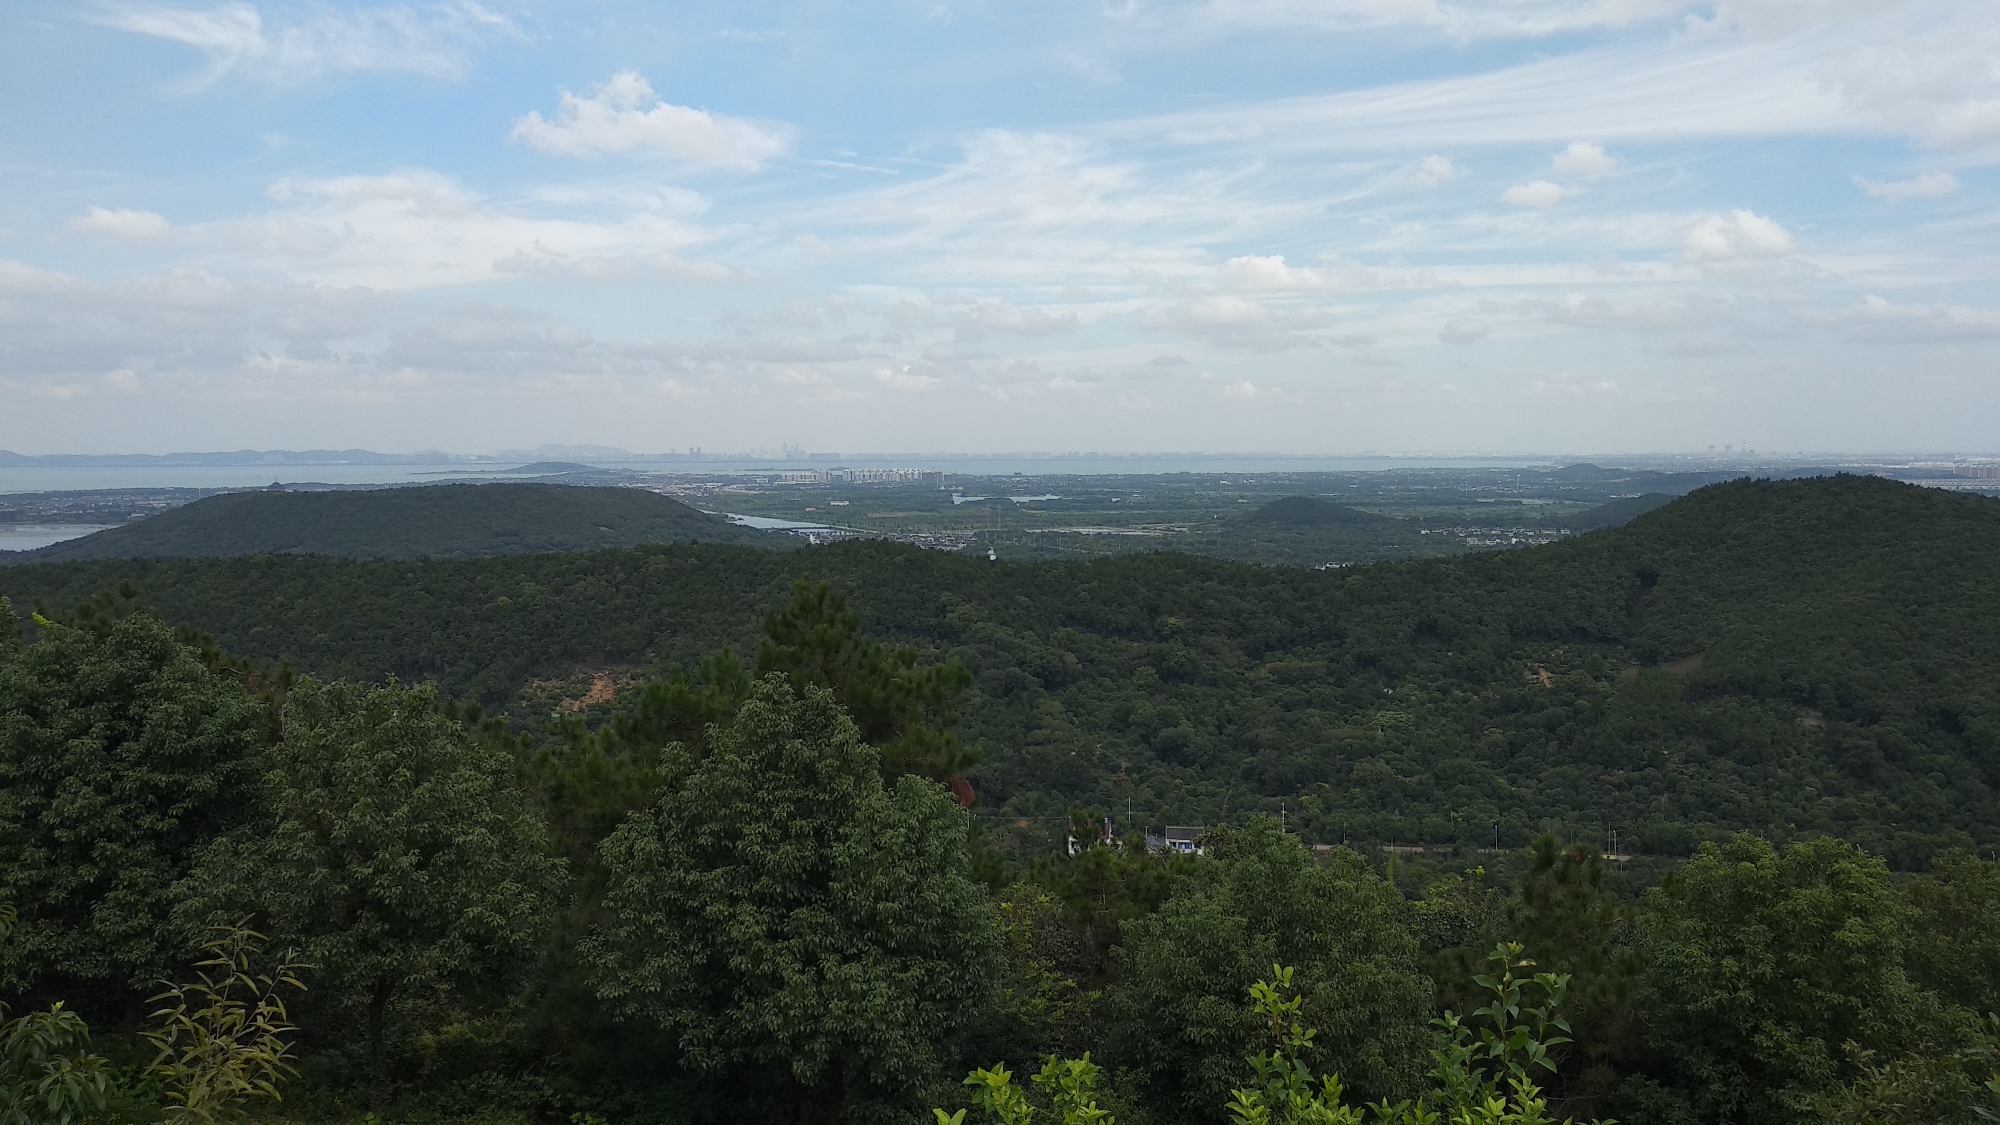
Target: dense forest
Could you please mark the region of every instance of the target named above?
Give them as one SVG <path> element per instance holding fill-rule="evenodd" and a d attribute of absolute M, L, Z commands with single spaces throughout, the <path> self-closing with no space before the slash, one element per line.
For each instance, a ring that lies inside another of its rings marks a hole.
<path fill-rule="evenodd" d="M 1995 748 L 1993 557 L 2000 505 L 1871 479 L 1721 484 L 1615 530 L 1529 551 L 1316 573 L 1165 556 L 1028 568 L 863 543 L 787 554 L 701 546 L 420 564 L 279 558 L 21 567 L 4 578 L 36 612 L 0 633 L 0 990 L 0 1095 L 19 1121 L 632 1122 L 1534 1123 L 1612 1118 L 1630 1125 L 1976 1122 L 2000 1112 L 2000 867 L 1984 859 Z M 1160 850 L 1143 828 L 1203 823 L 1195 853 Z M 1651 863 L 1605 855 L 1595 833 L 1614 825 Z"/>
<path fill-rule="evenodd" d="M 724 646 L 753 651 L 758 623 L 808 573 L 847 592 L 869 633 L 915 646 L 926 662 L 960 661 L 972 674 L 958 740 L 981 760 L 967 775 L 1001 836 L 1056 832 L 1074 804 L 1111 811 L 1128 827 L 1211 823 L 1281 808 L 1312 843 L 1498 844 L 1517 848 L 1546 828 L 1620 851 L 1677 856 L 1743 828 L 1785 841 L 1832 833 L 1915 870 L 1942 848 L 1991 848 L 2000 814 L 2000 692 L 1989 673 L 2000 653 L 2000 597 L 1987 562 L 2000 547 L 2000 504 L 1863 477 L 1714 485 L 1618 529 L 1535 549 L 1323 572 L 1231 564 L 1167 554 L 1018 567 L 870 542 L 784 553 L 692 546 L 457 561 L 368 562 L 296 557 L 23 566 L 0 572 L 0 590 L 22 605 L 70 606 L 129 579 L 146 605 L 259 665 L 363 681 L 430 682 L 532 731 L 561 709 L 601 722 L 636 683 L 668 676 Z"/>
<path fill-rule="evenodd" d="M 281 489 L 223 493 L 170 509 L 140 521 L 27 552 L 12 560 L 63 561 L 102 559 L 213 557 L 292 554 L 358 558 L 467 558 L 535 552 L 566 552 L 664 542 L 739 543 L 782 548 L 794 545 L 784 537 L 741 527 L 671 498 L 640 489 L 529 483 L 458 483 L 406 488 L 296 491 Z"/>

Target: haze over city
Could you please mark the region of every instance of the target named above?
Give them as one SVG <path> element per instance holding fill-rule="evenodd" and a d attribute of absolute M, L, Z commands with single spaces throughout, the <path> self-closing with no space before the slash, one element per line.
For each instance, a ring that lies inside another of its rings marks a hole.
<path fill-rule="evenodd" d="M 0 86 L 13 110 L 0 125 L 0 447 L 26 454 L 284 447 L 475 451 L 568 442 L 635 449 L 1050 450 L 1490 451 L 1991 450 L 2000 337 L 1994 161 L 2000 158 L 2000 23 L 1979 0 L 1484 0 L 1224 0 L 1108 3 L 646 4 L 622 2 L 82 4 L 29 0 L 0 13 Z"/>

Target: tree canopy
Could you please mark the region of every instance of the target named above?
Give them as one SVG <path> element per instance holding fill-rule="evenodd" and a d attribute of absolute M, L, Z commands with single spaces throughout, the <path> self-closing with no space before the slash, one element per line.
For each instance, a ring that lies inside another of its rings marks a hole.
<path fill-rule="evenodd" d="M 314 992 L 362 1019 L 379 1072 L 393 1003 L 492 987 L 517 968 L 547 931 L 561 894 L 563 864 L 554 857 L 545 827 L 518 786 L 516 761 L 444 713 L 434 689 L 321 683 L 306 677 L 284 699 L 283 737 L 273 749 L 263 785 L 269 820 L 256 831 L 219 838 L 204 856 L 180 913 L 190 932 L 245 904 L 262 915 L 274 940 L 295 943 L 327 986 Z"/>
<path fill-rule="evenodd" d="M 672 1033 L 688 1061 L 704 1070 L 763 1064 L 788 1075 L 802 1104 L 817 1105 L 833 1121 L 850 1098 L 911 1096 L 982 1001 L 998 940 L 985 891 L 967 875 L 965 819 L 944 789 L 914 776 L 883 783 L 876 754 L 825 687 L 796 688 L 776 674 L 755 683 L 738 713 L 700 758 L 676 747 L 663 756 L 658 804 L 630 815 L 602 846 L 609 877 L 604 924 L 588 943 L 601 995 L 629 1018 L 648 1021 Z"/>
<path fill-rule="evenodd" d="M 100 989 L 133 1012 L 150 987 L 177 963 L 178 946 L 167 925 L 177 886 L 209 841 L 249 824 L 257 814 L 265 726 L 262 708 L 238 683 L 215 671 L 156 617 L 140 613 L 90 629 L 41 620 L 37 644 L 0 651 L 0 868 L 0 893 L 20 911 L 18 929 L 0 949 L 8 983 L 16 989 Z M 15 633 L 11 611 L 0 600 L 0 628 Z"/>

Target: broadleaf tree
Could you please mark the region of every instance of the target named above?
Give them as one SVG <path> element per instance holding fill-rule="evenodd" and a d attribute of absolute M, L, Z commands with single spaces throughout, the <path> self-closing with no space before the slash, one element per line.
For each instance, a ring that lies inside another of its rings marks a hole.
<path fill-rule="evenodd" d="M 1305 1019 L 1318 1027 L 1315 1065 L 1339 1073 L 1366 1097 L 1401 1096 L 1414 1088 L 1425 1066 L 1432 985 L 1419 969 L 1417 945 L 1407 921 L 1408 907 L 1394 886 L 1371 872 L 1357 855 L 1343 850 L 1323 865 L 1273 819 L 1261 818 L 1215 842 L 1215 856 L 1156 912 L 1124 924 L 1117 959 L 1121 976 L 1110 997 L 1110 1048 L 1106 1058 L 1143 1078 L 1156 1109 L 1169 1120 L 1218 1120 L 1260 1027 L 1248 999 L 1250 987 L 1277 962 L 1293 965 Z"/>
<path fill-rule="evenodd" d="M 1946 1056 L 1976 1043 L 1976 1022 L 1910 981 L 1903 966 L 1909 911 L 1897 898 L 1885 863 L 1836 840 L 1820 839 L 1781 847 L 1744 833 L 1720 846 L 1708 843 L 1664 886 L 1648 893 L 1643 952 L 1653 989 L 1647 1020 L 1655 1062 L 1695 1096 L 1704 1119 L 1784 1122 L 1818 1120 L 1811 1098 L 1857 1076 L 1849 1052 L 1865 1050 L 1885 1064 L 1903 1056 Z"/>
<path fill-rule="evenodd" d="M 91 629 L 39 620 L 39 643 L 0 650 L 0 893 L 19 910 L 19 927 L 0 953 L 8 984 L 23 991 L 57 990 L 125 1017 L 132 1029 L 153 983 L 171 972 L 181 952 L 168 923 L 179 884 L 211 841 L 256 820 L 265 726 L 262 708 L 234 681 L 215 672 L 160 619 L 141 611 Z M 0 611 L 0 631 L 14 638 L 15 619 Z"/>
<path fill-rule="evenodd" d="M 830 691 L 771 676 L 757 682 L 728 728 L 718 728 L 703 758 L 673 747 L 662 757 L 660 801 L 631 815 L 602 846 L 608 877 L 604 922 L 588 944 L 600 996 L 626 1018 L 646 1021 L 674 1036 L 688 1065 L 710 1071 L 774 1068 L 789 1076 L 796 1118 L 838 1121 L 844 1107 L 861 1101 L 906 1103 L 941 1064 L 941 1053 L 982 1002 L 999 953 L 991 902 L 968 872 L 966 818 L 943 788 L 915 776 L 884 783 L 876 756 Z"/>
<path fill-rule="evenodd" d="M 282 733 L 265 784 L 274 823 L 256 835 L 221 841 L 205 857 L 182 913 L 191 930 L 245 906 L 257 910 L 273 940 L 296 946 L 321 982 L 310 1007 L 359 1017 L 370 1052 L 378 1101 L 385 1091 L 388 1024 L 395 1005 L 421 995 L 453 997 L 509 979 L 548 930 L 565 870 L 540 819 L 517 784 L 518 765 L 498 746 L 444 713 L 433 689 L 320 683 L 306 677 L 287 693 Z"/>

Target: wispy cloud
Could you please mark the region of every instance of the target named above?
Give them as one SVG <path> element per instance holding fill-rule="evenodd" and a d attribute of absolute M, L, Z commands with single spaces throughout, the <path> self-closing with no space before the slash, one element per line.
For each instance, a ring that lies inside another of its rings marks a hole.
<path fill-rule="evenodd" d="M 2000 75 L 1988 63 L 2000 44 L 2000 25 L 1963 4 L 1919 3 L 1868 7 L 1845 20 L 1811 20 L 1801 29 L 1776 17 L 1785 4 L 1771 0 L 1769 27 L 1789 33 L 1755 37 L 1722 32 L 1576 50 L 1497 70 L 1351 91 L 1185 111 L 1106 124 L 1104 134 L 1184 145 L 1251 145 L 1263 152 L 1394 152 L 1592 141 L 1650 143 L 1781 136 L 1906 136 L 1941 147 L 1964 149 L 2000 145 Z"/>
<path fill-rule="evenodd" d="M 1538 180 L 1509 187 L 1501 195 L 1501 201 L 1515 207 L 1530 208 L 1548 208 L 1575 194 L 1575 190 L 1547 180 Z"/>
<path fill-rule="evenodd" d="M 1854 181 L 1858 188 L 1871 197 L 1893 203 L 1919 199 L 1936 199 L 1955 194 L 1961 187 L 1959 180 L 1949 172 L 1936 171 L 1923 174 L 1908 180 L 1898 181 L 1877 181 L 1857 176 Z"/>
<path fill-rule="evenodd" d="M 1871 293 L 1852 309 L 1845 323 L 1850 333 L 1863 336 L 1933 340 L 2000 339 L 2000 310 L 1945 304 L 1898 304 Z"/>
<path fill-rule="evenodd" d="M 1904 5 L 1913 0 L 1709 0 L 1321 0 L 1170 0 L 1140 8 L 1136 4 L 1111 9 L 1121 23 L 1155 34 L 1183 39 L 1273 31 L 1295 31 L 1342 34 L 1389 28 L 1424 28 L 1453 40 L 1523 39 L 1654 25 L 1691 24 L 1702 31 L 1729 30 L 1768 36 Z"/>
<path fill-rule="evenodd" d="M 182 227 L 182 236 L 210 265 L 295 280 L 387 290 L 426 289 L 532 276 L 606 282 L 659 276 L 725 278 L 732 272 L 711 264 L 686 261 L 679 254 L 711 237 L 688 219 L 694 205 L 682 195 L 665 196 L 666 208 L 633 208 L 614 218 L 597 220 L 551 216 L 530 203 L 494 201 L 441 173 L 409 168 L 388 174 L 284 179 L 271 186 L 269 211 Z"/>
<path fill-rule="evenodd" d="M 420 8 L 403 6 L 362 8 L 344 12 L 317 6 L 299 18 L 266 20 L 262 10 L 241 1 L 207 9 L 123 4 L 98 17 L 107 27 L 190 46 L 208 57 L 208 67 L 188 83 L 195 90 L 232 75 L 274 86 L 299 86 L 347 73 L 408 73 L 449 80 L 465 77 L 473 50 L 496 40 L 525 38 L 513 21 L 470 0 L 453 0 Z"/>

